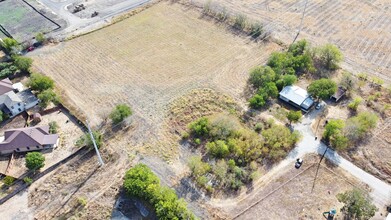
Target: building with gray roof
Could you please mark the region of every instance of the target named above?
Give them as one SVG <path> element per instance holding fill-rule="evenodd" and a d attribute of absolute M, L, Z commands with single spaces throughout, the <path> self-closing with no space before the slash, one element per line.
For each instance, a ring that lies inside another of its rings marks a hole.
<path fill-rule="evenodd" d="M 314 105 L 314 101 L 308 93 L 307 91 L 297 86 L 288 86 L 284 87 L 282 91 L 279 94 L 280 99 L 306 112 L 308 112 L 310 108 Z"/>

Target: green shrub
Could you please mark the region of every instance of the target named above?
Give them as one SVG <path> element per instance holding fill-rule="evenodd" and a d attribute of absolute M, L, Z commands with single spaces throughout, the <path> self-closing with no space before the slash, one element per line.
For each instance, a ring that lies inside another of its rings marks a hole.
<path fill-rule="evenodd" d="M 13 57 L 14 63 L 16 66 L 18 68 L 23 71 L 28 71 L 31 66 L 33 61 L 32 60 L 32 59 L 28 57 L 19 56 L 15 56 Z"/>
<path fill-rule="evenodd" d="M 52 121 L 50 122 L 49 123 L 49 133 L 52 134 L 56 134 L 58 131 L 58 127 L 59 127 L 56 121 Z"/>
<path fill-rule="evenodd" d="M 16 179 L 11 176 L 6 176 L 3 180 L 3 181 L 6 186 L 11 186 L 14 182 L 15 180 Z"/>
<path fill-rule="evenodd" d="M 90 148 L 93 148 L 93 142 L 89 133 L 84 133 L 76 142 L 76 146 L 81 147 L 86 146 Z M 93 136 L 95 140 L 95 142 L 98 148 L 99 148 L 102 146 L 103 140 L 103 135 L 98 131 L 92 131 Z"/>
<path fill-rule="evenodd" d="M 29 178 L 30 177 L 25 177 L 23 180 L 26 184 L 31 185 L 33 183 L 33 179 Z"/>
<path fill-rule="evenodd" d="M 225 143 L 224 141 L 219 140 L 215 142 L 208 142 L 206 145 L 206 147 L 208 151 L 208 153 L 212 155 L 217 158 L 222 158 L 226 157 L 229 153 L 229 151 L 228 147 Z"/>
<path fill-rule="evenodd" d="M 110 117 L 114 124 L 117 124 L 123 121 L 123 120 L 131 115 L 132 115 L 132 111 L 130 107 L 128 105 L 124 104 L 118 104 L 112 112 L 111 111 Z"/>
<path fill-rule="evenodd" d="M 195 138 L 194 141 L 194 142 L 196 145 L 200 145 L 201 144 L 201 140 L 199 138 Z"/>
<path fill-rule="evenodd" d="M 357 109 L 359 105 L 362 101 L 363 100 L 359 97 L 356 97 L 353 101 L 348 104 L 348 108 L 352 110 L 353 111 L 357 111 Z"/>
<path fill-rule="evenodd" d="M 84 197 L 79 197 L 77 200 L 79 206 L 83 207 L 87 206 L 87 199 Z"/>
<path fill-rule="evenodd" d="M 253 38 L 258 38 L 263 32 L 263 25 L 261 23 L 257 22 L 253 22 L 250 27 L 250 36 Z"/>
<path fill-rule="evenodd" d="M 174 190 L 161 186 L 159 178 L 144 164 L 139 164 L 127 171 L 123 185 L 126 193 L 131 196 L 134 196 L 150 203 L 155 210 L 156 215 L 158 219 L 187 219 L 191 220 L 195 218 L 194 214 L 190 212 L 187 208 L 187 204 L 183 199 L 179 199 Z"/>
<path fill-rule="evenodd" d="M 200 136 L 209 135 L 209 130 L 208 126 L 209 124 L 209 120 L 205 117 L 203 117 L 189 124 L 189 126 L 191 133 Z"/>
<path fill-rule="evenodd" d="M 44 167 L 45 157 L 41 154 L 43 153 L 37 152 L 30 152 L 26 154 L 25 163 L 26 167 L 30 170 L 38 170 L 43 167 Z"/>
<path fill-rule="evenodd" d="M 54 91 L 52 89 L 49 89 L 42 91 L 37 97 L 40 101 L 39 105 L 43 108 L 46 108 L 49 104 L 50 102 L 54 102 L 52 103 L 57 104 L 58 102 L 58 98 Z"/>

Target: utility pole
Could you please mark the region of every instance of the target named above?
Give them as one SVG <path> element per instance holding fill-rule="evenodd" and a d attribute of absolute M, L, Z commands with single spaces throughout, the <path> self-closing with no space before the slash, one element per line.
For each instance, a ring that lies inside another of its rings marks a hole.
<path fill-rule="evenodd" d="M 102 159 L 97 146 L 93 135 L 91 131 L 90 127 L 88 123 L 88 120 L 86 120 L 86 123 L 88 130 L 89 133 L 95 149 L 97 155 L 99 160 L 100 166 L 103 166 L 104 164 L 103 160 Z"/>

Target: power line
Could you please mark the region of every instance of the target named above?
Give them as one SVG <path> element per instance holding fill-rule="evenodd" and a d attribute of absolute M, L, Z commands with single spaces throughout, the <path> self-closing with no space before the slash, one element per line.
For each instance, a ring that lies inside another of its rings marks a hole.
<path fill-rule="evenodd" d="M 92 139 L 93 145 L 94 147 L 99 160 L 100 166 L 103 166 L 104 164 L 103 160 L 102 159 L 98 149 L 93 135 L 91 131 L 90 127 L 88 123 L 88 120 L 86 120 L 86 124 L 88 129 L 88 131 L 90 135 L 91 141 Z"/>

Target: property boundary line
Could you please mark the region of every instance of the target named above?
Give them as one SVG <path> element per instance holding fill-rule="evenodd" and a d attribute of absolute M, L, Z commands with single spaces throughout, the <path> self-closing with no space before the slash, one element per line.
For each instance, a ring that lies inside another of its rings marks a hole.
<path fill-rule="evenodd" d="M 47 33 L 60 29 L 62 26 L 57 23 L 42 13 L 29 3 L 25 0 L 21 0 L 30 7 L 36 12 L 48 20 L 52 23 L 56 25 L 58 27 L 53 30 L 48 32 Z"/>
<path fill-rule="evenodd" d="M 67 157 L 48 168 L 44 171 L 40 173 L 32 178 L 34 182 L 41 178 L 47 174 L 53 171 L 53 170 L 66 163 L 77 156 L 80 153 L 86 150 L 88 148 L 85 146 L 81 148 Z M 29 187 L 30 185 L 26 183 L 23 183 L 22 186 L 21 186 L 16 189 L 11 193 L 4 197 L 0 199 L 0 205 L 1 205 L 8 200 L 17 194 L 21 191 Z"/>
<path fill-rule="evenodd" d="M 313 163 L 308 167 L 285 182 L 269 193 L 257 201 L 240 212 L 231 219 L 236 219 L 242 215 L 250 209 L 252 208 L 259 203 L 277 191 L 284 186 L 290 182 L 298 176 L 305 172 L 311 168 L 318 163 Z"/>

